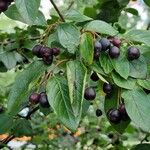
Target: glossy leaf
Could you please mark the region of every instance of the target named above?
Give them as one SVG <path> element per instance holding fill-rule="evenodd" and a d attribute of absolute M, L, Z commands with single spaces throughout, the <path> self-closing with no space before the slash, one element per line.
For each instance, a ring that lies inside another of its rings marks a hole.
<path fill-rule="evenodd" d="M 76 26 L 72 25 L 68 23 L 62 23 L 64 24 L 60 24 L 57 29 L 57 33 L 60 44 L 65 48 L 67 48 L 68 52 L 73 53 L 75 53 L 76 49 L 79 44 L 80 40 L 80 33 Z"/>
<path fill-rule="evenodd" d="M 140 86 L 146 89 L 150 90 L 150 79 L 142 80 L 138 79 L 140 80 L 137 81 Z"/>
<path fill-rule="evenodd" d="M 92 21 L 86 25 L 85 29 L 91 31 L 97 32 L 103 34 L 112 35 L 113 36 L 119 33 L 118 32 L 118 31 L 114 29 L 111 25 L 103 21 L 97 20 L 93 21 Z"/>
<path fill-rule="evenodd" d="M 20 110 L 21 106 L 22 106 L 23 102 L 27 101 L 28 97 L 28 93 L 29 85 L 36 80 L 43 74 L 46 69 L 46 66 L 42 63 L 44 62 L 36 61 L 38 62 L 34 62 L 27 67 L 24 71 L 19 73 L 16 77 L 16 79 L 14 85 L 13 85 L 9 94 L 8 101 L 8 114 L 9 112 L 12 116 L 13 115 L 17 114 Z"/>
<path fill-rule="evenodd" d="M 132 121 L 136 124 L 135 125 L 139 127 L 145 131 L 149 132 L 150 130 L 150 119 L 147 118 L 147 114 L 150 114 L 150 100 L 145 92 L 141 90 L 130 90 L 123 92 L 122 97 L 124 100 L 126 107 L 127 112 Z"/>
<path fill-rule="evenodd" d="M 69 61 L 67 64 L 67 75 L 69 91 L 69 95 L 71 102 L 74 114 L 76 119 L 77 119 L 78 123 L 79 123 L 81 117 L 82 111 L 82 107 L 84 92 L 85 88 L 86 78 L 87 71 L 86 69 L 81 62 L 77 61 Z"/>
<path fill-rule="evenodd" d="M 90 63 L 91 65 L 93 61 L 94 47 L 93 42 L 93 38 L 92 34 L 87 32 L 88 33 L 83 33 L 81 37 L 80 48 L 80 52 L 81 56 L 84 60 L 84 61 L 90 65 Z"/>

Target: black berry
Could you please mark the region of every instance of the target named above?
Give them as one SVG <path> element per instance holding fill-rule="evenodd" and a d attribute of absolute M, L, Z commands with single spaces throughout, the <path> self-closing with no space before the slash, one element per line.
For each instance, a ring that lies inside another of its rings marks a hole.
<path fill-rule="evenodd" d="M 29 98 L 29 101 L 33 104 L 38 104 L 39 103 L 40 95 L 41 94 L 36 93 L 32 93 Z"/>
<path fill-rule="evenodd" d="M 93 72 L 91 76 L 90 75 L 91 80 L 95 81 L 95 82 L 99 80 L 99 77 L 98 77 L 96 72 Z"/>
<path fill-rule="evenodd" d="M 131 61 L 139 58 L 140 56 L 140 52 L 138 48 L 131 46 L 133 47 L 129 47 L 128 49 L 128 53 L 127 57 L 128 55 L 128 60 L 132 60 Z"/>
<path fill-rule="evenodd" d="M 0 12 L 3 12 L 7 10 L 8 6 L 6 1 L 2 0 L 0 0 Z"/>
<path fill-rule="evenodd" d="M 100 55 L 101 55 L 101 51 L 98 49 L 94 49 L 94 59 L 97 59 L 95 60 L 99 59 Z"/>
<path fill-rule="evenodd" d="M 112 93 L 113 88 L 111 84 L 105 83 L 103 85 L 103 89 L 104 93 L 108 94 L 108 95 Z"/>
<path fill-rule="evenodd" d="M 40 95 L 40 100 L 39 100 L 41 107 L 45 108 L 49 108 L 50 107 L 47 96 L 45 92 L 42 92 Z"/>
<path fill-rule="evenodd" d="M 118 109 L 111 109 L 107 112 L 107 116 L 109 120 L 109 121 L 115 124 L 116 124 L 120 123 L 121 119 L 121 115 Z"/>
<path fill-rule="evenodd" d="M 120 48 L 121 42 L 121 40 L 120 39 L 115 37 L 116 38 L 113 38 L 111 42 L 112 42 L 113 45 L 119 48 Z"/>
<path fill-rule="evenodd" d="M 111 140 L 114 136 L 112 133 L 109 133 L 108 136 Z"/>
<path fill-rule="evenodd" d="M 96 112 L 96 116 L 99 117 L 102 115 L 102 111 L 99 109 L 97 109 Z"/>
<path fill-rule="evenodd" d="M 60 49 L 58 48 L 52 48 L 53 54 L 55 56 L 59 55 L 60 51 Z"/>
<path fill-rule="evenodd" d="M 98 41 L 96 41 L 94 45 L 94 49 L 97 50 L 101 51 L 102 47 L 101 43 Z"/>
<path fill-rule="evenodd" d="M 120 104 L 118 109 L 121 115 L 121 119 L 124 121 L 130 120 L 129 119 L 129 117 L 126 111 L 125 106 L 124 104 Z"/>
<path fill-rule="evenodd" d="M 40 51 L 42 47 L 42 45 L 35 45 L 32 50 L 33 54 L 40 58 L 42 58 Z"/>
<path fill-rule="evenodd" d="M 102 38 L 100 41 L 100 42 L 102 46 L 102 50 L 105 51 L 109 48 L 111 44 L 109 40 L 106 38 Z"/>
<path fill-rule="evenodd" d="M 114 46 L 110 48 L 109 51 L 109 56 L 112 58 L 118 58 L 120 54 L 120 49 L 118 47 Z"/>
<path fill-rule="evenodd" d="M 94 100 L 96 96 L 96 92 L 94 88 L 90 87 L 89 87 L 85 89 L 84 98 L 87 100 Z"/>

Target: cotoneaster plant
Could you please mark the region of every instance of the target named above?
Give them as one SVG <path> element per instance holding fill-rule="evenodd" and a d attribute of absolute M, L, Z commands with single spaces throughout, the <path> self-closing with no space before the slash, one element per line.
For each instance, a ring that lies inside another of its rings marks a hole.
<path fill-rule="evenodd" d="M 107 118 L 111 126 L 120 134 L 126 132 L 126 128 L 131 124 L 135 124 L 138 129 L 148 133 L 150 132 L 150 119 L 145 118 L 150 112 L 150 96 L 148 91 L 150 90 L 150 63 L 148 58 L 150 58 L 149 47 L 150 35 L 149 31 L 143 30 L 132 30 L 121 33 L 117 30 L 115 26 L 101 20 L 95 20 L 75 10 L 66 14 L 61 13 L 54 1 L 50 1 L 59 15 L 46 21 L 43 14 L 39 10 L 39 1 L 24 1 L 24 5 L 21 5 L 20 0 L 15 0 L 5 13 L 7 17 L 17 20 L 29 25 L 27 30 L 16 29 L 17 38 L 12 40 L 8 38 L 2 41 L 1 46 L 5 49 L 10 42 L 12 43 L 12 51 L 19 58 L 15 60 L 14 68 L 21 66 L 22 70 L 18 72 L 7 98 L 7 108 L 0 118 L 0 127 L 5 119 L 8 126 L 5 128 L 0 128 L 0 134 L 9 133 L 9 136 L 1 143 L 5 145 L 9 141 L 18 135 L 22 136 L 27 134 L 13 129 L 13 125 L 20 120 L 19 125 L 22 125 L 22 118 L 28 122 L 25 126 L 30 124 L 31 115 L 38 110 L 44 114 L 45 111 L 49 110 L 56 115 L 62 125 L 72 132 L 76 132 L 89 108 L 85 109 L 92 101 L 93 105 L 103 101 L 103 110 L 96 106 L 95 113 L 95 117 L 103 118 Z M 0 12 L 4 12 L 11 2 L 5 2 L 5 7 L 3 6 L 4 1 L 0 1 Z M 19 115 L 22 110 L 27 107 L 30 111 L 26 117 Z M 8 69 L 4 61 L 5 68 Z M 17 42 L 17 46 L 13 44 Z M 30 6 L 33 6 L 32 11 Z"/>

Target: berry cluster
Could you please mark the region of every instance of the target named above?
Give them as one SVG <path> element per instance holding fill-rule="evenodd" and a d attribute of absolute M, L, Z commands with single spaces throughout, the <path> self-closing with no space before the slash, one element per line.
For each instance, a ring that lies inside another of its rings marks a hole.
<path fill-rule="evenodd" d="M 60 51 L 60 49 L 58 48 L 51 48 L 44 46 L 40 45 L 36 45 L 32 50 L 33 54 L 37 56 L 38 58 L 42 58 L 45 64 L 49 65 L 52 64 L 53 60 L 53 56 L 55 56 L 59 55 Z"/>
<path fill-rule="evenodd" d="M 34 105 L 38 104 L 39 103 L 41 107 L 45 108 L 49 108 L 50 107 L 47 96 L 45 92 L 41 92 L 43 93 L 32 93 L 29 98 L 29 102 Z"/>
<path fill-rule="evenodd" d="M 121 41 L 120 39 L 115 37 L 113 37 L 115 38 L 109 37 L 107 38 L 103 38 L 98 41 L 95 42 L 94 49 L 94 58 L 97 59 L 100 57 L 101 52 L 107 52 L 112 59 L 117 58 L 120 56 L 120 49 L 119 49 L 121 45 Z M 132 46 L 128 48 L 127 53 L 127 57 L 129 61 L 131 61 L 139 58 L 140 57 L 140 53 L 139 49 L 133 46 Z"/>
<path fill-rule="evenodd" d="M 0 13 L 5 11 L 9 8 L 7 7 L 15 0 L 0 0 Z"/>
<path fill-rule="evenodd" d="M 126 111 L 125 106 L 123 103 L 121 104 L 120 104 L 118 109 L 114 108 L 110 109 L 107 113 L 107 118 L 108 116 L 109 121 L 115 124 L 117 124 L 121 122 L 121 121 L 125 121 L 129 120 L 129 117 Z"/>

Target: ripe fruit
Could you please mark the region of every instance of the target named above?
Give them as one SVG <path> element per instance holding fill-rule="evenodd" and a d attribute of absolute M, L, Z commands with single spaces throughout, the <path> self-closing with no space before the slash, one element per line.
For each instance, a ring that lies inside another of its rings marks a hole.
<path fill-rule="evenodd" d="M 121 44 L 121 40 L 120 39 L 115 37 L 116 38 L 113 38 L 111 42 L 112 42 L 113 45 L 119 48 Z"/>
<path fill-rule="evenodd" d="M 109 120 L 109 121 L 115 124 L 116 124 L 120 123 L 121 119 L 121 115 L 118 109 L 111 109 L 107 112 L 107 116 Z"/>
<path fill-rule="evenodd" d="M 112 93 L 113 88 L 111 84 L 105 83 L 103 85 L 103 89 L 104 93 L 108 94 L 108 95 Z"/>
<path fill-rule="evenodd" d="M 140 56 L 140 52 L 138 48 L 132 46 L 128 48 L 128 60 L 132 60 L 131 61 L 139 58 Z"/>
<path fill-rule="evenodd" d="M 90 78 L 91 78 L 91 80 L 95 81 L 95 82 L 99 80 L 99 77 L 98 77 L 96 72 L 93 72 Z"/>
<path fill-rule="evenodd" d="M 94 88 L 90 87 L 89 87 L 85 89 L 84 98 L 87 100 L 94 100 L 96 96 L 96 92 Z"/>
<path fill-rule="evenodd" d="M 99 109 L 97 109 L 96 112 L 96 116 L 99 117 L 102 115 L 102 111 Z"/>
<path fill-rule="evenodd" d="M 53 53 L 53 50 L 50 48 L 45 46 L 40 49 L 40 55 L 43 57 L 41 58 L 47 57 L 51 55 L 52 57 Z"/>
<path fill-rule="evenodd" d="M 47 96 L 45 92 L 41 92 L 43 93 L 40 93 L 40 100 L 39 100 L 41 107 L 45 108 L 49 108 L 50 107 Z"/>
<path fill-rule="evenodd" d="M 126 111 L 125 106 L 124 104 L 120 104 L 118 109 L 121 115 L 121 119 L 124 121 L 130 120 L 129 119 L 129 117 Z"/>
<path fill-rule="evenodd" d="M 99 59 L 101 52 L 99 49 L 95 49 L 94 52 L 94 59 Z"/>
<path fill-rule="evenodd" d="M 110 48 L 109 51 L 109 56 L 113 59 L 114 58 L 118 58 L 120 54 L 120 51 L 118 47 L 114 46 Z"/>
<path fill-rule="evenodd" d="M 101 43 L 98 41 L 96 41 L 94 45 L 94 49 L 97 50 L 101 51 L 102 47 Z"/>
<path fill-rule="evenodd" d="M 53 60 L 53 55 L 50 55 L 43 57 L 43 60 L 45 64 L 50 65 L 52 64 Z"/>
<path fill-rule="evenodd" d="M 33 104 L 38 104 L 39 103 L 40 95 L 41 94 L 36 93 L 32 93 L 29 98 L 29 101 Z"/>
<path fill-rule="evenodd" d="M 52 48 L 53 54 L 55 56 L 59 55 L 60 51 L 60 49 L 58 48 Z"/>
<path fill-rule="evenodd" d="M 40 58 L 42 57 L 40 51 L 42 47 L 42 45 L 35 45 L 32 50 L 33 54 Z"/>
<path fill-rule="evenodd" d="M 105 51 L 109 48 L 111 43 L 110 42 L 107 38 L 102 38 L 100 41 L 100 42 L 102 46 L 102 50 Z"/>
<path fill-rule="evenodd" d="M 6 11 L 8 7 L 7 4 L 8 3 L 2 0 L 0 0 L 0 12 Z"/>
<path fill-rule="evenodd" d="M 111 140 L 114 136 L 112 133 L 109 133 L 108 136 Z"/>

